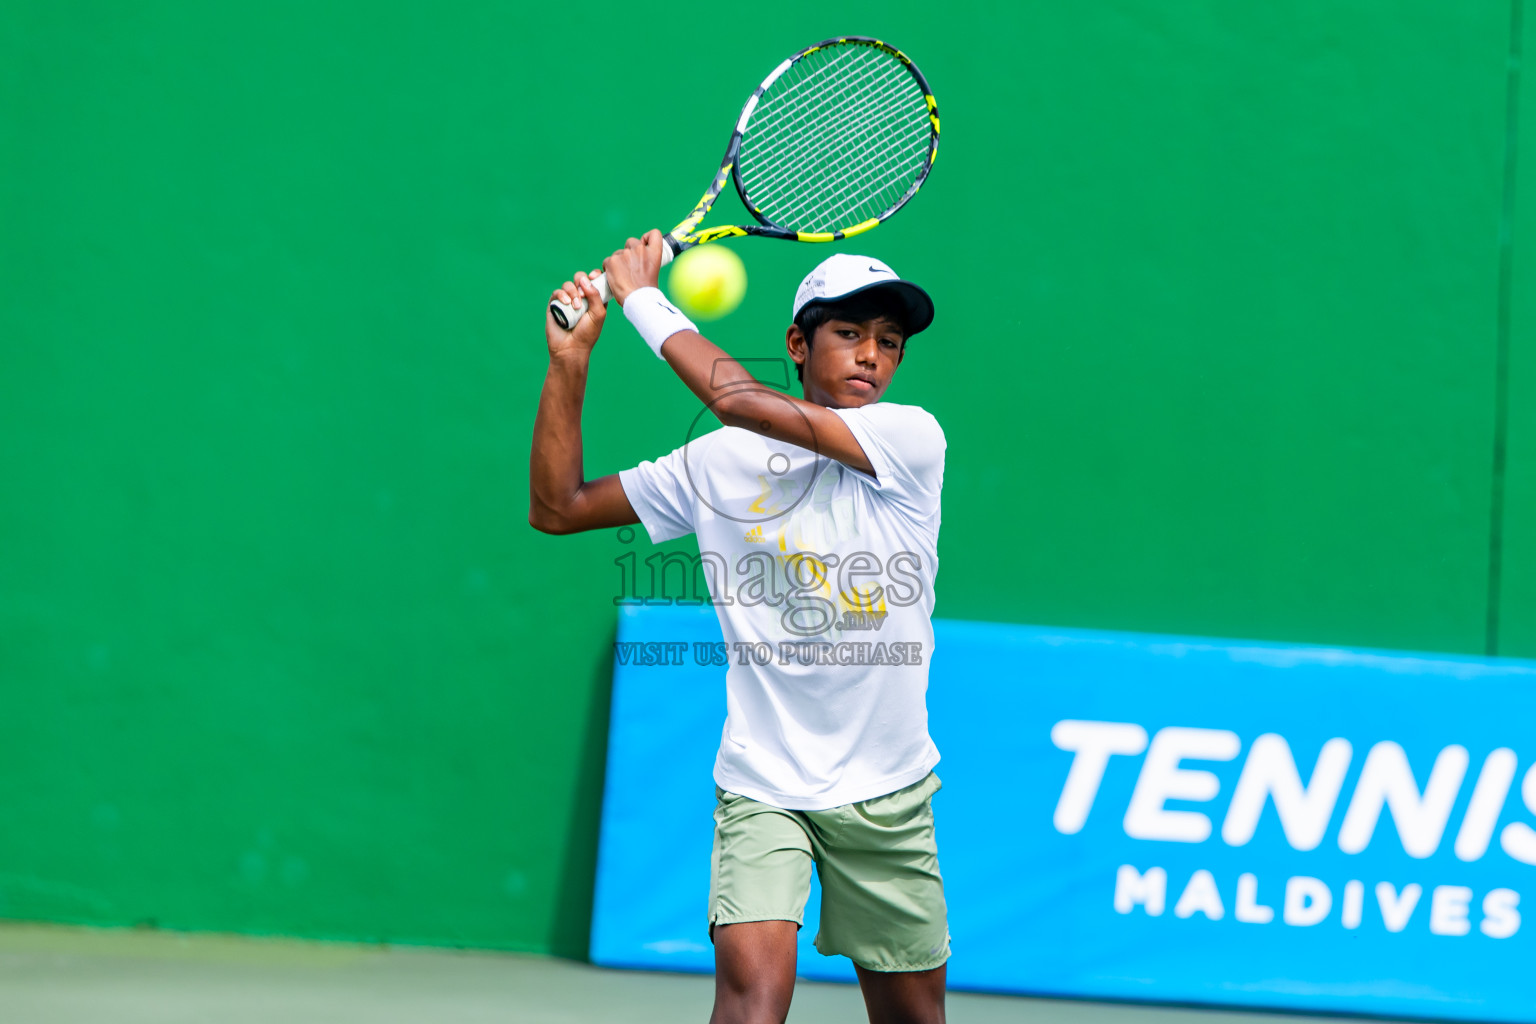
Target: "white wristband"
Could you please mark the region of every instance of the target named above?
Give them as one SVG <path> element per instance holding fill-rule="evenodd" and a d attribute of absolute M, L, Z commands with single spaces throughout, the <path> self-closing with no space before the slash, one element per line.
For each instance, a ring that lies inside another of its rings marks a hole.
<path fill-rule="evenodd" d="M 662 359 L 661 348 L 664 341 L 680 331 L 689 330 L 697 332 L 697 326 L 670 303 L 657 287 L 644 287 L 631 292 L 623 303 L 623 313 L 658 357 Z"/>

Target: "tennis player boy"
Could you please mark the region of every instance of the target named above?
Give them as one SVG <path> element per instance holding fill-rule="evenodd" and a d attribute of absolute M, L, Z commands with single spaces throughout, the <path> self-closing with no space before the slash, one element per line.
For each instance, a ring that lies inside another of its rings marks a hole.
<path fill-rule="evenodd" d="M 874 259 L 838 253 L 815 267 L 797 290 L 785 344 L 801 375 L 803 401 L 763 387 L 668 302 L 657 286 L 663 237 L 654 230 L 604 260 L 610 290 L 642 337 L 724 425 L 654 462 L 588 482 L 583 475 L 580 417 L 590 356 L 604 324 L 604 307 L 586 274 L 577 273 L 551 299 L 587 299 L 591 311 L 569 332 L 547 319 L 549 362 L 532 441 L 530 524 L 557 535 L 642 522 L 654 543 L 696 532 L 727 648 L 727 717 L 714 771 L 717 793 L 709 917 L 718 966 L 713 1024 L 784 1021 L 793 995 L 797 938 L 814 862 L 824 891 L 817 949 L 853 960 L 871 1022 L 942 1022 L 949 939 L 930 800 L 941 784 L 932 769 L 940 757 L 927 732 L 926 694 L 945 439 L 936 419 L 920 408 L 881 402 L 911 338 L 933 321 L 930 296 Z"/>

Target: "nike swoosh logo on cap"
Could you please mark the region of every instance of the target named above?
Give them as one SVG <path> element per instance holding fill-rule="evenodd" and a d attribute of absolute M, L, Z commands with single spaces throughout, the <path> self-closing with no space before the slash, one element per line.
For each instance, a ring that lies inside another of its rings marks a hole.
<path fill-rule="evenodd" d="M 868 269 L 872 272 L 878 274 L 889 273 L 890 271 L 874 266 L 870 266 Z"/>

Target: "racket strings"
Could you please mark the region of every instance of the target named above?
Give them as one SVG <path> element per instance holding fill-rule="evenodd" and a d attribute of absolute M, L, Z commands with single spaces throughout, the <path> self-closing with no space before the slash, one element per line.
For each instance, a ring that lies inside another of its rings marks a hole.
<path fill-rule="evenodd" d="M 830 74 L 847 71 L 857 55 L 853 53 L 823 65 L 761 105 L 763 116 L 752 139 L 744 141 L 744 156 L 754 156 L 758 164 L 778 164 L 778 173 L 765 176 L 761 183 L 772 187 L 798 165 L 813 164 L 844 141 L 851 127 L 868 119 L 900 94 L 903 84 L 917 89 L 910 76 L 894 60 L 875 66 L 873 73 L 844 75 L 831 82 L 826 80 Z M 793 147 L 798 157 L 795 165 L 784 162 Z M 807 138 L 814 138 L 817 144 L 806 146 Z"/>
<path fill-rule="evenodd" d="M 829 204 L 832 209 L 823 216 L 828 227 L 856 224 L 868 218 L 859 214 L 867 212 L 869 216 L 875 216 L 891 208 L 906 193 L 916 176 L 915 168 L 906 164 L 891 165 L 883 174 L 876 172 L 832 194 Z M 922 142 L 918 156 L 926 155 L 929 132 L 924 131 L 913 134 L 913 140 Z M 799 208 L 806 208 L 816 197 L 812 194 L 803 197 Z M 883 145 L 891 140 L 882 140 Z"/>
<path fill-rule="evenodd" d="M 772 130 L 753 140 L 751 150 L 758 163 L 776 165 L 779 172 L 766 175 L 761 183 L 770 190 L 789 175 L 816 165 L 818 161 L 847 141 L 849 128 L 868 118 L 899 89 L 903 79 L 912 80 L 895 64 L 885 68 L 885 75 L 864 81 L 849 76 L 837 83 L 818 85 L 819 94 L 811 97 L 799 96 L 797 102 L 780 101 L 768 115 L 783 119 Z M 744 158 L 748 148 L 744 139 Z"/>
<path fill-rule="evenodd" d="M 801 154 L 791 163 L 786 159 L 778 175 L 761 185 L 769 191 L 783 188 L 786 215 L 803 215 L 811 212 L 815 200 L 832 181 L 840 181 L 843 187 L 836 192 L 825 194 L 829 203 L 861 188 L 873 198 L 880 192 L 871 180 L 848 176 L 875 152 L 883 153 L 899 172 L 915 174 L 917 166 L 904 156 L 925 157 L 929 132 L 928 121 L 908 126 L 905 136 L 887 128 L 886 124 L 872 116 L 885 112 L 877 104 L 895 91 L 889 90 L 884 94 L 874 94 L 857 105 L 849 106 L 837 122 L 816 126 L 823 140 L 816 148 Z M 800 181 L 797 187 L 787 180 L 801 168 L 802 163 L 818 166 L 820 174 Z M 828 211 L 826 215 L 835 220 L 839 213 Z M 787 158 L 792 155 L 787 150 L 778 156 Z"/>
<path fill-rule="evenodd" d="M 890 211 L 912 188 L 925 166 L 932 133 L 926 97 L 915 79 L 893 55 L 863 44 L 846 44 L 815 52 L 792 66 L 764 93 L 741 141 L 740 180 L 754 205 L 773 223 L 798 231 L 823 232 L 849 227 Z"/>
<path fill-rule="evenodd" d="M 821 230 L 852 226 L 892 210 L 918 180 L 930 137 L 926 129 L 916 129 L 903 136 L 866 130 L 850 137 L 849 146 L 813 174 L 785 181 L 783 194 L 775 198 L 759 186 L 755 194 L 763 199 L 760 205 L 775 222 L 798 229 Z M 888 151 L 906 144 L 911 158 L 903 162 L 882 161 L 869 155 L 869 150 Z"/>
<path fill-rule="evenodd" d="M 848 52 L 827 61 L 811 71 L 804 72 L 781 91 L 774 93 L 770 98 L 759 102 L 759 112 L 769 104 L 782 105 L 802 102 L 809 90 L 825 87 L 836 72 L 849 70 L 857 61 L 858 53 Z M 758 139 L 764 143 L 769 143 L 795 129 L 802 119 L 786 118 L 775 124 L 771 130 L 758 133 Z M 800 64 L 795 64 L 779 81 L 784 81 L 800 69 Z M 755 117 L 752 124 L 757 125 L 758 121 Z M 803 116 L 809 116 L 809 111 Z"/>
<path fill-rule="evenodd" d="M 881 176 L 879 163 L 870 159 L 867 149 L 887 150 L 907 142 L 918 161 L 923 157 L 927 139 L 925 128 L 910 132 L 904 137 L 856 124 L 841 126 L 843 137 L 837 143 L 806 153 L 804 159 L 816 165 L 812 174 L 784 170 L 769 180 L 756 183 L 757 192 L 783 221 L 798 220 L 809 214 L 817 227 L 827 226 L 825 222 L 838 220 L 850 207 L 846 202 L 829 209 L 826 204 L 844 199 L 850 194 L 860 194 L 870 200 L 880 198 L 880 189 L 891 178 L 911 177 L 914 173 L 911 160 L 906 165 L 896 164 L 894 172 Z M 818 199 L 822 207 L 818 216 Z"/>
<path fill-rule="evenodd" d="M 808 108 L 788 124 L 791 130 L 779 132 L 754 146 L 758 160 L 779 166 L 778 173 L 761 181 L 760 186 L 771 190 L 789 176 L 816 162 L 846 142 L 850 126 L 857 126 L 877 110 L 879 104 L 897 94 L 903 84 L 901 78 L 910 79 L 904 72 L 898 76 L 889 76 L 866 91 L 853 93 L 845 99 L 857 98 L 858 103 L 849 105 L 841 94 L 831 106 L 842 111 L 834 120 L 815 123 L 816 118 L 825 116 L 825 111 L 816 107 Z M 805 137 L 815 137 L 819 141 L 808 149 L 804 148 Z"/>
<path fill-rule="evenodd" d="M 776 202 L 764 203 L 776 220 L 799 227 L 802 223 L 811 230 L 827 230 L 854 225 L 890 209 L 917 178 L 926 157 L 930 134 L 926 125 L 916 126 L 902 136 L 866 123 L 850 133 L 837 145 L 818 155 L 827 158 L 815 172 L 795 178 L 781 174 L 774 183 L 783 192 Z"/>
<path fill-rule="evenodd" d="M 903 141 L 922 144 L 918 156 L 926 152 L 927 132 L 914 132 L 906 141 L 868 133 L 851 141 L 855 145 L 847 154 L 825 168 L 825 173 L 821 178 L 804 182 L 787 194 L 782 204 L 786 219 L 812 219 L 830 226 L 849 226 L 868 218 L 856 216 L 861 206 L 870 206 L 870 216 L 889 208 L 899 195 L 885 195 L 891 185 L 916 178 L 912 165 L 898 163 L 890 166 L 863 166 L 865 142 L 870 147 L 895 145 Z"/>

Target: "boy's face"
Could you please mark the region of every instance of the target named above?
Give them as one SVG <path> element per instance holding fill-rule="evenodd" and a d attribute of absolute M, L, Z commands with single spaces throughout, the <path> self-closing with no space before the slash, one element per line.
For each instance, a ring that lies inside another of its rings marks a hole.
<path fill-rule="evenodd" d="M 807 401 L 833 408 L 854 408 L 880 401 L 904 355 L 904 335 L 896 322 L 883 316 L 861 322 L 832 319 L 819 326 L 809 346 L 799 327 L 791 324 L 787 334 L 787 345 L 792 358 L 803 366 L 803 395 Z"/>

